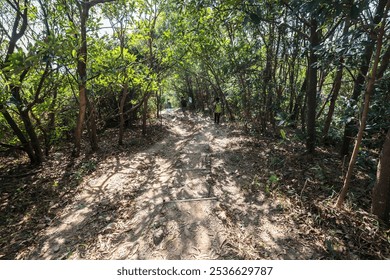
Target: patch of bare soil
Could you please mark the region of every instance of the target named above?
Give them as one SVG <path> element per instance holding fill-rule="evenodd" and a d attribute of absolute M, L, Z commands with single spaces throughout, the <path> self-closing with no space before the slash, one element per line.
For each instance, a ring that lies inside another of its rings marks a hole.
<path fill-rule="evenodd" d="M 264 137 L 256 140 L 242 134 L 241 129 L 226 124 L 216 125 L 206 118 L 190 114 L 184 116 L 178 112 L 164 113 L 162 127 L 157 128 L 146 138 L 136 137 L 128 138 L 124 147 L 112 149 L 109 142 L 100 154 L 74 162 L 63 160 L 64 155 L 60 155 L 37 173 L 21 178 L 12 178 L 12 170 L 8 171 L 7 187 L 1 190 L 1 258 L 10 259 L 324 259 L 389 258 L 389 242 L 386 238 L 386 233 L 366 211 L 335 211 L 329 204 L 332 197 L 332 187 L 341 175 L 333 173 L 339 163 L 332 155 L 322 152 L 317 156 L 327 161 L 315 160 L 300 155 L 304 148 L 295 141 L 269 139 Z M 22 190 L 15 192 L 12 188 L 13 183 Z M 55 176 L 49 172 L 55 168 Z M 23 184 L 15 180 L 25 180 Z"/>

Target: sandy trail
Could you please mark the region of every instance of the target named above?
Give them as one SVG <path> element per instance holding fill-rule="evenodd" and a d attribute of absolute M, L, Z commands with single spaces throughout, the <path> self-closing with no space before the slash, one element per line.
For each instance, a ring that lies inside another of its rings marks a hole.
<path fill-rule="evenodd" d="M 294 225 L 280 212 L 281 202 L 274 199 L 269 201 L 262 192 L 251 195 L 243 191 L 243 187 L 254 179 L 250 176 L 238 176 L 246 167 L 236 165 L 234 159 L 242 156 L 240 149 L 237 145 L 237 137 L 231 135 L 230 130 L 226 125 L 215 125 L 208 120 L 195 115 L 183 116 L 176 112 L 164 113 L 164 123 L 170 130 L 169 136 L 149 149 L 131 156 L 114 156 L 99 164 L 98 170 L 83 181 L 83 191 L 53 219 L 40 237 L 36 247 L 30 249 L 29 259 L 249 259 L 270 258 L 274 259 L 309 258 L 310 249 L 294 241 Z"/>

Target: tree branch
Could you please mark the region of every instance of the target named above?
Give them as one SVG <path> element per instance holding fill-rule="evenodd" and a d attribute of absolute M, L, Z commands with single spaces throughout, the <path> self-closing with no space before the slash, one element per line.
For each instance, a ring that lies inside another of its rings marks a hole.
<path fill-rule="evenodd" d="M 94 0 L 90 2 L 86 2 L 86 4 L 87 4 L 89 8 L 101 3 L 113 2 L 117 0 Z"/>
<path fill-rule="evenodd" d="M 290 11 L 294 13 L 297 18 L 298 19 L 308 27 L 312 26 L 311 25 L 311 23 L 307 20 L 299 16 L 297 12 L 296 14 L 293 7 L 291 7 L 291 5 L 287 2 L 289 1 L 283 1 L 283 3 Z"/>
<path fill-rule="evenodd" d="M 4 61 L 7 62 L 9 58 L 9 56 L 13 53 L 16 46 L 17 41 L 23 36 L 26 29 L 27 29 L 28 23 L 28 18 L 27 11 L 28 13 L 26 2 L 25 0 L 25 6 L 23 10 L 23 13 L 21 13 L 20 9 L 17 9 L 17 14 L 12 28 L 12 32 L 7 52 L 7 54 Z M 8 0 L 7 2 L 12 6 L 12 2 L 11 4 Z M 20 25 L 20 23 L 21 18 L 22 19 L 22 23 Z M 18 30 L 19 27 L 19 32 Z"/>

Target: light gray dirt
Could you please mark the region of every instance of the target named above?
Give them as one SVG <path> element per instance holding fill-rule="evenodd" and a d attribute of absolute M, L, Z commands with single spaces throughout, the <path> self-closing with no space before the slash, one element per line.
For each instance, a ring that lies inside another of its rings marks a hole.
<path fill-rule="evenodd" d="M 308 245 L 298 243 L 294 224 L 280 208 L 286 208 L 285 201 L 281 201 L 276 197 L 269 198 L 262 192 L 250 195 L 242 190 L 246 185 L 253 184 L 254 174 L 240 175 L 245 172 L 245 166 L 236 166 L 234 158 L 241 158 L 241 150 L 237 144 L 240 136 L 233 136 L 227 124 L 215 125 L 208 119 L 193 115 L 184 116 L 178 112 L 164 113 L 164 123 L 169 129 L 170 135 L 149 149 L 131 156 L 114 156 L 99 164 L 98 170 L 83 181 L 82 190 L 74 200 L 63 209 L 44 231 L 37 245 L 31 249 L 29 254 L 22 257 L 29 259 L 263 259 L 309 259 L 312 253 Z"/>

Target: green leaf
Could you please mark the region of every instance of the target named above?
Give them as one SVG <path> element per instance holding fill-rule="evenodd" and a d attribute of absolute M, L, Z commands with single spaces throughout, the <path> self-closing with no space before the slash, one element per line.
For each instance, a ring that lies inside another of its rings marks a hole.
<path fill-rule="evenodd" d="M 287 139 L 286 132 L 282 129 L 280 129 L 280 134 L 282 138 L 282 139 L 286 140 Z"/>
<path fill-rule="evenodd" d="M 273 174 L 269 177 L 268 181 L 271 183 L 275 183 L 279 180 L 277 176 L 274 174 Z"/>

